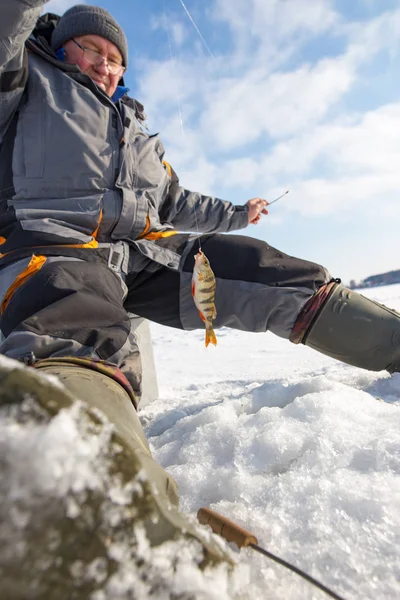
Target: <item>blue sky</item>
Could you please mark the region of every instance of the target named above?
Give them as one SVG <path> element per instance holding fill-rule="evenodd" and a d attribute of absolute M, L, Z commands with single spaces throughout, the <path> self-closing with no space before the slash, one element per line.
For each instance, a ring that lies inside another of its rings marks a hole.
<path fill-rule="evenodd" d="M 259 226 L 250 226 L 245 233 L 265 240 L 284 252 L 320 263 L 345 282 L 400 267 L 399 225 L 400 221 L 400 0 L 183 0 L 201 35 L 197 32 L 179 0 L 105 1 L 91 2 L 109 10 L 124 28 L 129 42 L 130 64 L 125 80 L 133 95 L 145 105 L 150 131 L 160 133 L 166 149 L 166 158 L 179 174 L 182 185 L 192 190 L 212 194 L 239 204 L 255 196 L 272 199 L 289 188 L 291 192 L 279 203 L 275 204 Z M 75 3 L 68 0 L 51 0 L 44 9 L 60 13 Z"/>

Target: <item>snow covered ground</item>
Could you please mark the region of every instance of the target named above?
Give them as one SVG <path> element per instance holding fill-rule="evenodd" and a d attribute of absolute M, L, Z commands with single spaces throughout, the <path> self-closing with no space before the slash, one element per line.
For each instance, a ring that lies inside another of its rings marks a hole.
<path fill-rule="evenodd" d="M 217 332 L 218 346 L 204 349 L 204 331 L 183 332 L 152 325 L 160 393 L 160 398 L 139 412 L 156 458 L 177 479 L 181 494 L 181 507 L 193 520 L 199 508 L 207 505 L 253 532 L 263 547 L 313 576 L 347 600 L 393 600 L 400 597 L 400 374 L 371 373 L 333 361 L 302 346 L 293 345 L 269 334 L 249 334 L 225 329 Z M 113 469 L 112 425 L 102 420 L 94 427 L 81 403 L 61 410 L 50 420 L 39 411 L 37 419 L 31 421 L 32 399 L 27 395 L 22 403 L 0 406 L 0 574 L 2 593 L 7 600 L 49 597 L 34 591 L 51 581 L 51 574 L 60 572 L 60 548 L 67 548 L 69 559 L 64 598 L 73 598 L 75 591 L 89 584 L 95 592 L 81 596 L 93 600 L 291 600 L 327 599 L 326 595 L 296 575 L 248 548 L 240 552 L 231 546 L 239 565 L 231 575 L 225 566 L 203 572 L 196 566 L 202 558 L 198 542 L 173 540 L 152 549 L 135 518 L 138 480 L 125 484 Z M 89 543 L 66 542 L 56 528 L 65 524 L 65 513 L 71 541 L 89 526 L 98 540 L 106 540 L 104 554 L 85 555 Z M 367 295 L 400 311 L 400 285 L 364 291 Z M 1 357 L 2 370 L 15 367 L 15 362 Z M 92 497 L 101 508 L 91 512 Z M 110 577 L 108 569 L 111 560 L 114 568 Z M 23 595 L 8 590 L 23 589 Z"/>
<path fill-rule="evenodd" d="M 339 363 L 302 346 L 295 346 L 270 334 L 249 334 L 225 329 L 217 332 L 218 346 L 204 349 L 204 332 L 183 332 L 152 325 L 160 394 L 159 400 L 143 408 L 140 414 L 156 458 L 176 479 L 180 488 L 182 509 L 194 515 L 201 506 L 208 506 L 232 519 L 253 532 L 263 547 L 304 570 L 347 599 L 394 599 L 400 596 L 400 374 L 372 373 Z M 244 549 L 236 556 L 248 569 L 250 581 L 246 591 L 251 598 L 297 600 L 328 597 L 294 574 L 250 549 Z M 362 291 L 368 296 L 400 311 L 400 284 Z"/>

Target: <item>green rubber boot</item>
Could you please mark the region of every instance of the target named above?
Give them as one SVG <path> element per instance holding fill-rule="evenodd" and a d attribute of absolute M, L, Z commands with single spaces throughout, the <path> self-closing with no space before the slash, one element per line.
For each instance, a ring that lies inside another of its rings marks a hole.
<path fill-rule="evenodd" d="M 304 344 L 324 354 L 346 363 L 369 370 L 375 371 L 386 370 L 391 373 L 400 371 L 400 314 L 347 288 L 342 285 L 338 284 L 324 303 L 303 339 Z"/>
<path fill-rule="evenodd" d="M 15 361 L 2 358 L 0 364 L 0 461 L 2 468 L 0 487 L 0 574 L 2 597 L 12 600 L 43 599 L 50 600 L 152 597 L 186 597 L 186 595 L 165 595 L 171 579 L 185 560 L 194 569 L 230 568 L 233 563 L 232 556 L 223 543 L 178 510 L 178 492 L 175 482 L 152 457 L 135 409 L 126 391 L 115 381 L 106 375 L 83 367 L 57 362 L 43 367 L 40 373 Z"/>

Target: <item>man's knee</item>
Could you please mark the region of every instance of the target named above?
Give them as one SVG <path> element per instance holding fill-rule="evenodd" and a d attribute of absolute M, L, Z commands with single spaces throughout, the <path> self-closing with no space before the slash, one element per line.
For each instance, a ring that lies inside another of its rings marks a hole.
<path fill-rule="evenodd" d="M 53 354 L 91 356 L 106 360 L 117 353 L 126 343 L 130 330 L 129 318 L 123 306 L 124 291 L 116 275 L 103 263 L 56 257 L 44 257 L 45 261 L 36 272 L 28 272 L 24 266 L 24 261 L 18 261 L 22 270 L 18 273 L 14 266 L 8 267 L 2 273 L 6 275 L 13 269 L 12 275 L 18 275 L 11 281 L 7 290 L 3 290 L 3 297 L 8 297 L 8 302 L 2 313 L 0 324 L 4 339 L 0 351 L 11 358 L 20 358 L 21 354 L 31 350 L 38 358 L 44 358 Z"/>

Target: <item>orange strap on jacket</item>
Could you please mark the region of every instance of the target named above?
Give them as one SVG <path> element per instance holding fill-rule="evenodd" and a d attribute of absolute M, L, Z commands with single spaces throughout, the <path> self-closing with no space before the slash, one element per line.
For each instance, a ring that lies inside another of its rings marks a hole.
<path fill-rule="evenodd" d="M 33 255 L 27 267 L 19 274 L 11 285 L 6 292 L 2 301 L 0 309 L 0 314 L 3 314 L 15 292 L 20 287 L 32 276 L 38 271 L 40 270 L 46 261 L 46 256 L 37 256 Z"/>

